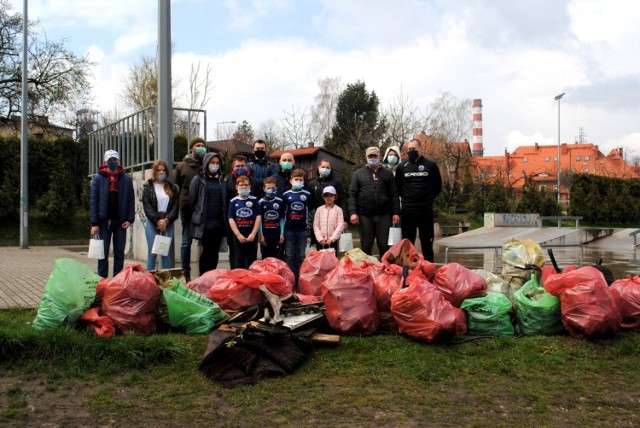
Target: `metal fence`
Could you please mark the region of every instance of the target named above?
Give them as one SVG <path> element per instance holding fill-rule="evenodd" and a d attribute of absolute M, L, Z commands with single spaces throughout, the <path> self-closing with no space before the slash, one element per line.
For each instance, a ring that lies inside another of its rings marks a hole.
<path fill-rule="evenodd" d="M 158 157 L 158 146 L 157 142 L 158 128 L 157 108 L 151 106 L 125 117 L 114 123 L 98 129 L 89 135 L 89 171 L 91 176 L 97 172 L 97 168 L 103 164 L 103 155 L 106 150 L 112 149 L 119 152 L 121 159 L 121 164 L 127 172 L 138 170 L 143 170 L 153 163 Z M 193 136 L 203 136 L 206 141 L 207 118 L 206 120 L 206 110 L 180 108 L 173 108 L 174 128 L 175 132 L 186 136 L 188 142 Z M 199 133 L 202 127 L 203 133 Z"/>

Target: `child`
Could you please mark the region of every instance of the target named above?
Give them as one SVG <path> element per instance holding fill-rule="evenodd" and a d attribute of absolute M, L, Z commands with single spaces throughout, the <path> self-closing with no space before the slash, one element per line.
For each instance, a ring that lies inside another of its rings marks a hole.
<path fill-rule="evenodd" d="M 277 192 L 276 181 L 272 175 L 264 179 L 263 183 L 264 197 L 260 199 L 259 203 L 262 214 L 262 222 L 260 228 L 259 240 L 261 247 L 262 260 L 268 257 L 274 257 L 280 259 L 283 257 L 284 227 L 285 222 L 284 213 L 284 204 L 282 199 L 276 196 Z"/>
<path fill-rule="evenodd" d="M 285 218 L 285 244 L 286 262 L 295 275 L 297 284 L 299 276 L 299 270 L 306 253 L 307 238 L 308 232 L 308 214 L 309 210 L 314 208 L 313 198 L 308 190 L 303 190 L 304 184 L 304 174 L 302 170 L 296 169 L 291 174 L 290 181 L 292 188 L 282 194 L 286 209 Z"/>
<path fill-rule="evenodd" d="M 260 206 L 256 197 L 251 196 L 251 186 L 249 178 L 245 176 L 239 176 L 236 180 L 236 189 L 239 194 L 230 201 L 228 213 L 229 223 L 230 228 L 234 236 L 232 244 L 234 248 L 235 268 L 242 268 L 247 269 L 257 258 L 257 246 L 258 240 L 256 239 L 261 222 L 261 215 Z"/>
<path fill-rule="evenodd" d="M 343 212 L 341 208 L 335 204 L 337 196 L 336 189 L 332 186 L 326 186 L 323 190 L 324 205 L 316 209 L 314 220 L 314 232 L 317 242 L 316 246 L 318 250 L 329 248 L 334 248 L 338 253 L 338 242 L 344 227 Z"/>

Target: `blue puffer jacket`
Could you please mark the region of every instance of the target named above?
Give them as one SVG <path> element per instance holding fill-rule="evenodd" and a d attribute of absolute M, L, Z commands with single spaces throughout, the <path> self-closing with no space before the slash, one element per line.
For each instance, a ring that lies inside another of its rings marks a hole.
<path fill-rule="evenodd" d="M 92 181 L 90 195 L 90 221 L 92 226 L 97 226 L 100 222 L 108 221 L 109 182 L 107 166 L 101 166 Z M 119 225 L 126 221 L 133 223 L 135 219 L 135 196 L 131 177 L 124 172 L 121 166 L 118 171 L 118 182 L 117 180 L 118 191 Z"/>

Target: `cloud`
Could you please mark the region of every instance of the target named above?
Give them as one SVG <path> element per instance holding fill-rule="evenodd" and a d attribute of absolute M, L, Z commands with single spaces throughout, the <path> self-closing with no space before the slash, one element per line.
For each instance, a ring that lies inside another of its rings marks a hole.
<path fill-rule="evenodd" d="M 626 110 L 624 109 L 640 110 L 638 102 L 638 97 L 640 94 L 640 74 L 633 74 L 635 75 L 624 76 L 591 83 L 587 85 L 568 87 L 567 91 L 571 96 L 567 98 L 567 102 L 573 103 L 581 106 L 605 109 Z"/>

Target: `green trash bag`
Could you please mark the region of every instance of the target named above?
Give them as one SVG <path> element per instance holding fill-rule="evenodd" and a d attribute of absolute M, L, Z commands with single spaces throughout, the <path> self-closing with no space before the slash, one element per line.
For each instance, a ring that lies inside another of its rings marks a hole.
<path fill-rule="evenodd" d="M 560 301 L 557 297 L 547 293 L 537 280 L 536 275 L 531 275 L 531 279 L 524 284 L 520 289 L 515 292 L 514 297 L 519 330 L 525 335 L 551 335 L 563 333 L 564 329 L 561 319 L 561 310 Z"/>
<path fill-rule="evenodd" d="M 214 325 L 228 316 L 216 303 L 206 297 L 201 295 L 185 286 L 178 279 L 172 278 L 172 288 L 164 288 L 163 295 L 166 302 L 170 326 L 183 329 L 188 334 L 206 334 L 210 332 Z"/>
<path fill-rule="evenodd" d="M 468 335 L 486 335 L 499 336 L 514 335 L 515 333 L 510 314 L 512 308 L 512 304 L 508 297 L 500 293 L 488 292 L 485 296 L 481 297 L 466 299 L 461 304 L 460 309 L 464 310 L 467 315 Z"/>
<path fill-rule="evenodd" d="M 55 261 L 55 265 L 44 289 L 37 315 L 32 324 L 33 328 L 38 330 L 58 328 L 65 323 L 74 324 L 78 319 L 91 305 L 94 301 L 96 296 L 96 286 L 101 278 L 86 265 L 70 258 L 60 258 Z"/>

